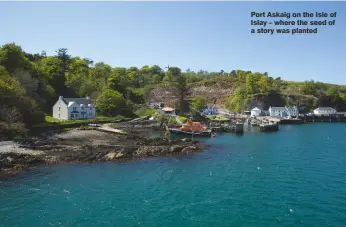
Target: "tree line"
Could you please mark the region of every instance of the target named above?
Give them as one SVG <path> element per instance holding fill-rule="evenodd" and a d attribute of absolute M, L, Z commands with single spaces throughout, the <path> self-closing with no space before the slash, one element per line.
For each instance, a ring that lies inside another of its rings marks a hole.
<path fill-rule="evenodd" d="M 186 98 L 189 94 L 189 87 L 200 82 L 214 80 L 224 80 L 232 78 L 234 89 L 234 93 L 228 98 L 227 103 L 228 108 L 233 111 L 240 111 L 246 109 L 246 105 L 253 95 L 258 93 L 281 92 L 288 89 L 301 94 L 316 96 L 321 102 L 340 109 L 345 106 L 345 90 L 339 87 L 312 81 L 308 81 L 301 83 L 290 83 L 279 78 L 272 78 L 266 73 L 254 73 L 250 71 L 234 70 L 230 71 L 210 72 L 202 70 L 195 72 L 189 69 L 184 72 L 179 68 L 174 66 L 168 66 L 163 69 L 157 65 L 139 67 L 113 67 L 103 62 L 95 62 L 90 59 L 70 55 L 67 48 L 59 48 L 53 56 L 48 56 L 45 51 L 38 53 L 27 53 L 20 46 L 13 43 L 8 43 L 0 47 L 0 130 L 6 130 L 23 131 L 25 127 L 44 122 L 45 114 L 51 114 L 52 107 L 59 96 L 72 97 L 83 97 L 88 96 L 96 102 L 98 114 L 106 116 L 125 115 L 133 114 L 134 105 L 144 103 L 148 93 L 156 86 L 167 85 L 176 87 L 179 102 L 178 107 L 182 113 L 187 111 L 188 105 Z M 193 105 L 191 109 L 197 109 Z"/>

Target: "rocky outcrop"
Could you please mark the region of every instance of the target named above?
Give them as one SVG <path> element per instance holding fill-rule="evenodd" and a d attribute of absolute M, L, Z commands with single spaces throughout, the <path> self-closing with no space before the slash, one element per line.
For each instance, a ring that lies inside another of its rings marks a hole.
<path fill-rule="evenodd" d="M 33 166 L 45 163 L 45 159 L 44 161 L 41 157 L 34 155 L 27 154 L 11 153 L 4 153 L 0 154 L 0 176 L 9 175 L 14 175 L 22 171 L 26 168 L 30 166 Z"/>
<path fill-rule="evenodd" d="M 135 120 L 119 123 L 114 126 L 118 129 L 123 130 L 124 130 L 128 132 L 141 132 L 146 131 L 159 130 L 161 129 L 161 125 L 160 122 L 153 120 L 133 119 Z"/>
<path fill-rule="evenodd" d="M 278 93 L 272 92 L 274 93 L 264 94 L 259 94 L 253 95 L 249 102 L 246 109 L 250 110 L 253 108 L 257 107 L 263 110 L 268 110 L 270 106 L 279 106 L 294 105 L 298 105 L 299 103 L 299 106 L 306 109 L 310 109 L 317 105 L 318 101 L 319 101 L 316 97 L 312 96 L 304 95 L 290 95 L 279 93 Z"/>
<path fill-rule="evenodd" d="M 234 82 L 230 77 L 229 79 L 217 80 L 212 79 L 197 83 L 191 84 L 188 86 L 188 90 L 186 100 L 192 100 L 196 96 L 202 96 L 206 100 L 208 104 L 221 104 L 223 98 L 226 98 L 234 92 Z M 158 86 L 151 90 L 151 91 L 148 95 L 148 99 L 152 102 L 162 102 L 173 105 L 173 101 L 179 102 L 179 95 L 178 97 L 179 92 L 176 87 L 172 86 Z"/>
<path fill-rule="evenodd" d="M 11 150 L 11 147 L 4 151 L 0 150 L 0 175 L 10 175 L 15 174 L 31 166 L 44 163 L 48 164 L 61 163 L 82 163 L 105 162 L 114 162 L 138 159 L 147 157 L 186 154 L 192 152 L 199 152 L 205 150 L 205 145 L 197 141 L 185 140 L 169 140 L 165 138 L 154 138 L 150 139 L 134 134 L 128 134 L 126 135 L 102 132 L 95 130 L 80 130 L 76 129 L 69 131 L 60 133 L 50 136 L 45 136 L 37 138 L 30 138 L 17 143 L 17 148 Z"/>

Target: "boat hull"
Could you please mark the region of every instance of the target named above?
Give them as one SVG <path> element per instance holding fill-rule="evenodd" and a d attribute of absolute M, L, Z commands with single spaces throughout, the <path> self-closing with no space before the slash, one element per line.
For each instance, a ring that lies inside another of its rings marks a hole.
<path fill-rule="evenodd" d="M 199 132 L 183 131 L 179 129 L 171 128 L 169 128 L 170 133 L 177 134 L 186 135 L 201 136 L 210 136 L 211 134 L 211 130 L 208 130 L 200 132 Z"/>

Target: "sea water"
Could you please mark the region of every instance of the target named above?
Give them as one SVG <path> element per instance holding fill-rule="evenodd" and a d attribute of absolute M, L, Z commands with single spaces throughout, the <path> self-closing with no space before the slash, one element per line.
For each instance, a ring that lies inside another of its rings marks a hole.
<path fill-rule="evenodd" d="M 252 226 L 256 227 L 283 226 L 345 226 L 346 220 L 346 125 L 341 123 L 318 123 L 314 124 L 280 126 L 280 131 L 272 133 L 262 133 L 250 131 L 241 136 L 226 133 L 217 135 L 214 139 L 204 137 L 203 142 L 211 145 L 211 149 L 205 152 L 178 157 L 161 157 L 118 164 L 109 163 L 99 164 L 66 164 L 38 167 L 12 178 L 0 181 L 0 223 L 1 227 L 95 226 L 169 226 L 189 227 L 198 226 Z"/>

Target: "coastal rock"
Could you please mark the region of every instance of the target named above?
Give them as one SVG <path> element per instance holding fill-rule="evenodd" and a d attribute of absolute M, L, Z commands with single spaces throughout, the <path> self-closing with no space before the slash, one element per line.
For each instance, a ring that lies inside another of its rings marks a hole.
<path fill-rule="evenodd" d="M 147 156 L 155 156 L 159 155 L 163 153 L 165 149 L 165 146 L 142 146 L 138 148 L 136 152 L 136 156 L 144 157 Z M 168 149 L 167 147 L 166 149 Z"/>
<path fill-rule="evenodd" d="M 177 153 L 182 151 L 183 147 L 179 145 L 174 145 L 170 147 L 170 152 L 173 153 Z"/>
<path fill-rule="evenodd" d="M 198 152 L 204 150 L 204 145 L 198 141 L 183 140 L 169 140 L 165 138 L 147 138 L 131 133 L 124 135 L 102 132 L 95 130 L 70 130 L 72 131 L 61 132 L 48 136 L 44 136 L 40 142 L 40 138 L 32 138 L 25 141 L 14 143 L 16 142 L 7 143 L 0 147 L 0 173 L 16 173 L 28 167 L 44 163 L 50 164 L 57 163 L 88 163 L 110 161 L 117 161 L 137 159 L 151 156 L 174 155 L 185 154 L 191 152 Z"/>
<path fill-rule="evenodd" d="M 33 155 L 23 154 L 10 153 L 2 154 L 0 152 L 0 176 L 14 175 L 26 168 L 26 167 L 35 165 L 42 164 L 46 161 L 38 157 Z"/>
<path fill-rule="evenodd" d="M 188 153 L 193 151 L 197 149 L 196 148 L 195 146 L 189 146 L 184 148 L 183 148 L 181 152 L 182 153 Z"/>
<path fill-rule="evenodd" d="M 12 162 L 13 159 L 12 158 L 8 156 L 6 159 L 9 161 L 7 162 Z"/>
<path fill-rule="evenodd" d="M 120 158 L 124 156 L 125 155 L 121 152 L 120 152 L 116 154 L 115 158 L 119 159 Z"/>
<path fill-rule="evenodd" d="M 111 152 L 109 153 L 104 157 L 108 160 L 110 160 L 114 159 L 117 155 L 117 153 L 115 152 Z"/>

